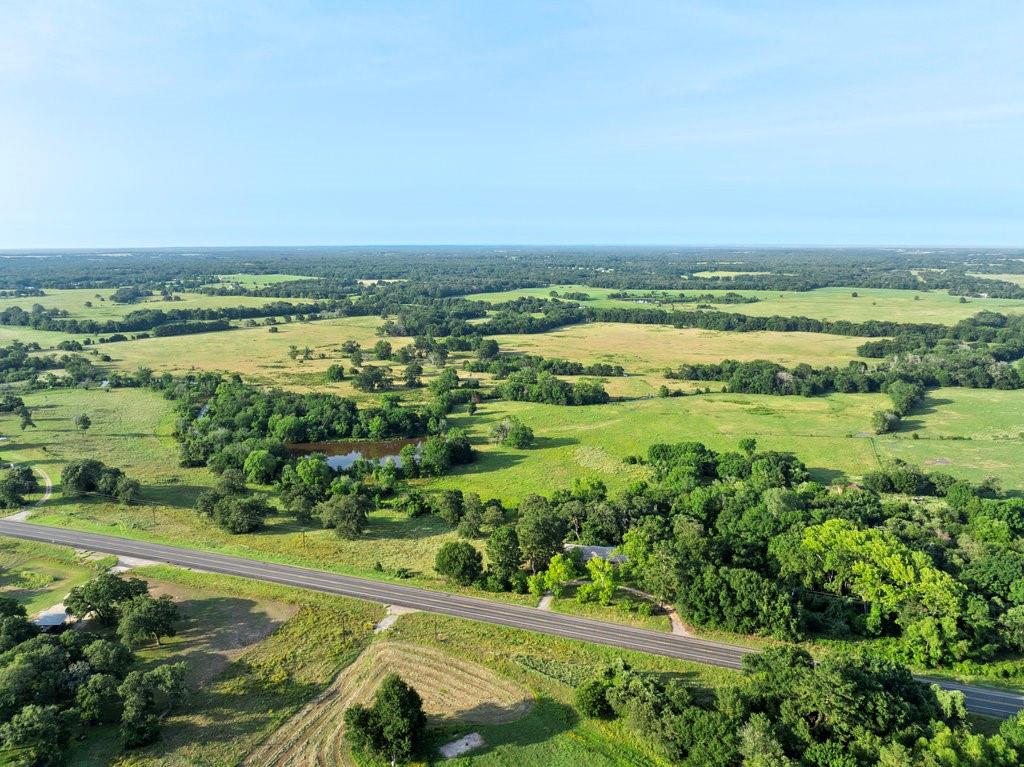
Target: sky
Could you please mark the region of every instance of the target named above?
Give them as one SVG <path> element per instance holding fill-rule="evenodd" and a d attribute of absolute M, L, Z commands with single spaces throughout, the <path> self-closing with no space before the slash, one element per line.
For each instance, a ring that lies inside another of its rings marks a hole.
<path fill-rule="evenodd" d="M 1024 245 L 1024 2 L 992 0 L 616 2 L 409 2 L 197 2 L 0 0 L 0 248 L 210 245 L 506 244 L 847 245 Z"/>

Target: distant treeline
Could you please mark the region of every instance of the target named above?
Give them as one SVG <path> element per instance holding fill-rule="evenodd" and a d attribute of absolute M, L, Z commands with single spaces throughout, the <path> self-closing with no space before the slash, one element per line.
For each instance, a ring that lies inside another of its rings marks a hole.
<path fill-rule="evenodd" d="M 388 248 L 239 248 L 138 250 L 111 255 L 99 251 L 6 253 L 0 290 L 63 288 L 116 289 L 130 284 L 144 290 L 207 290 L 211 292 L 291 298 L 339 298 L 401 286 L 401 290 L 425 298 L 574 283 L 617 290 L 748 290 L 803 291 L 824 287 L 889 288 L 908 290 L 948 290 L 955 295 L 1024 298 L 1024 287 L 986 275 L 1021 274 L 1024 251 L 1014 249 L 975 251 L 951 249 L 916 252 L 887 249 L 803 248 L 787 249 L 747 249 L 638 247 L 460 247 L 438 248 L 396 247 Z M 235 286 L 219 276 L 232 273 L 305 275 L 303 279 L 250 288 Z M 400 281 L 381 285 L 364 285 L 367 280 Z M 709 271 L 733 272 L 714 276 L 698 276 Z"/>
<path fill-rule="evenodd" d="M 43 307 L 37 304 L 28 312 L 16 305 L 0 311 L 0 324 L 5 325 L 30 327 L 41 330 L 81 334 L 100 334 L 150 331 L 163 326 L 174 326 L 182 328 L 184 332 L 203 332 L 189 329 L 185 326 L 190 322 L 241 319 L 275 316 L 317 314 L 328 309 L 326 305 L 317 303 L 297 304 L 289 302 L 273 302 L 261 306 L 249 307 L 243 306 L 215 308 L 166 309 L 139 309 L 128 313 L 122 318 L 101 321 L 69 317 L 66 310 Z M 179 334 L 165 331 L 154 335 L 172 335 Z"/>

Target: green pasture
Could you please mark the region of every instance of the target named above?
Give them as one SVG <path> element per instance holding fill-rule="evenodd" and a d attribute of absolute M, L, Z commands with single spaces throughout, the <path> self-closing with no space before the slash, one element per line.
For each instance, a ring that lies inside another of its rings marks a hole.
<path fill-rule="evenodd" d="M 223 308 L 241 306 L 260 306 L 277 299 L 246 296 L 216 296 L 190 292 L 174 293 L 180 300 L 167 301 L 157 294 L 136 303 L 116 303 L 109 298 L 115 292 L 110 289 L 46 289 L 44 296 L 0 298 L 0 311 L 12 306 L 18 306 L 29 312 L 34 304 L 38 304 L 48 309 L 61 309 L 67 311 L 71 318 L 101 321 L 120 319 L 131 312 L 142 309 L 194 309 Z"/>
<path fill-rule="evenodd" d="M 712 290 L 652 291 L 666 297 L 676 296 L 680 293 L 721 295 L 730 292 L 758 298 L 759 302 L 746 304 L 711 303 L 715 309 L 755 316 L 803 316 L 816 319 L 861 322 L 873 320 L 951 324 L 984 310 L 1008 313 L 1024 313 L 1024 300 L 985 298 L 968 298 L 962 303 L 959 296 L 951 296 L 945 291 L 914 291 L 894 289 L 852 288 L 835 287 L 799 292 L 790 291 Z M 493 293 L 471 294 L 466 298 L 500 303 L 524 296 L 549 298 L 551 290 L 559 292 L 585 292 L 592 298 L 583 305 L 597 308 L 645 306 L 635 301 L 608 298 L 609 294 L 620 291 L 604 288 L 594 288 L 581 285 L 560 285 L 551 287 L 522 289 Z M 692 303 L 649 304 L 667 309 L 686 310 L 696 308 Z M 629 290 L 634 294 L 649 293 L 643 290 Z"/>
<path fill-rule="evenodd" d="M 586 363 L 599 362 L 622 365 L 629 374 L 660 372 L 687 362 L 716 363 L 726 359 L 752 360 L 765 359 L 791 366 L 804 362 L 817 366 L 835 365 L 842 366 L 858 358 L 857 348 L 865 338 L 812 333 L 764 331 L 741 333 L 690 328 L 680 329 L 664 325 L 641 325 L 625 323 L 585 323 L 538 334 L 515 334 L 495 336 L 502 350 L 567 359 Z"/>

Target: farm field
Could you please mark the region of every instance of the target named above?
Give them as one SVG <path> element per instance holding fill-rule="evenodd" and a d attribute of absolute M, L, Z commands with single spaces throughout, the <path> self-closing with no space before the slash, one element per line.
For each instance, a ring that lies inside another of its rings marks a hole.
<path fill-rule="evenodd" d="M 277 325 L 277 332 L 271 333 L 267 327 L 243 328 L 203 334 L 201 341 L 195 336 L 176 336 L 126 341 L 102 346 L 103 351 L 112 357 L 112 364 L 124 370 L 133 371 L 142 365 L 158 372 L 182 372 L 197 370 L 237 372 L 252 380 L 275 385 L 303 387 L 323 383 L 323 373 L 329 365 L 342 359 L 338 347 L 345 341 L 351 339 L 371 348 L 378 338 L 375 330 L 383 321 L 378 317 L 350 317 L 344 318 Z M 288 352 L 292 345 L 312 348 L 314 359 L 302 362 L 289 359 Z M 411 339 L 390 339 L 396 347 Z"/>
<path fill-rule="evenodd" d="M 718 310 L 756 316 L 803 316 L 816 319 L 861 322 L 875 320 L 952 324 L 984 310 L 1016 314 L 1024 313 L 1024 300 L 985 298 L 968 298 L 963 304 L 958 297 L 939 290 L 925 292 L 890 289 L 837 287 L 798 292 L 739 290 L 682 290 L 686 293 L 721 295 L 731 292 L 760 299 L 756 303 L 733 304 L 711 304 Z M 580 285 L 560 285 L 543 288 L 530 288 L 494 293 L 470 294 L 467 298 L 499 303 L 523 296 L 550 298 L 550 291 L 587 293 L 593 299 L 582 304 L 592 307 L 636 307 L 638 302 L 607 298 L 617 290 Z M 692 310 L 696 304 L 662 304 L 665 309 Z M 653 291 L 669 296 L 678 295 L 679 291 Z M 635 295 L 649 291 L 630 290 Z"/>
<path fill-rule="evenodd" d="M 132 312 L 143 309 L 186 309 L 223 308 L 241 306 L 260 306 L 278 299 L 247 296 L 218 296 L 192 292 L 174 293 L 181 300 L 167 301 L 157 294 L 135 303 L 117 303 L 109 299 L 115 291 L 108 289 L 47 289 L 44 296 L 12 297 L 0 297 L 0 311 L 16 305 L 29 312 L 36 303 L 48 309 L 61 309 L 67 311 L 71 318 L 101 321 L 119 319 Z"/>
<path fill-rule="evenodd" d="M 767 359 L 789 366 L 805 362 L 818 366 L 843 365 L 858 358 L 856 350 L 865 338 L 820 334 L 770 331 L 742 333 L 697 329 L 681 329 L 660 325 L 640 325 L 624 323 L 585 323 L 538 334 L 502 335 L 494 336 L 503 350 L 567 359 L 586 363 L 599 362 L 622 365 L 629 373 L 659 372 L 686 362 L 719 362 L 724 359 Z"/>

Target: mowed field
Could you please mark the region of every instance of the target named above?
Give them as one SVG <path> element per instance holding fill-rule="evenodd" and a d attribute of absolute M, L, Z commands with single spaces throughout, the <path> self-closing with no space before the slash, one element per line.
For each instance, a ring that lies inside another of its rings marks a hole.
<path fill-rule="evenodd" d="M 502 725 L 522 719 L 533 707 L 533 695 L 525 688 L 499 676 L 481 665 L 463 660 L 447 652 L 414 644 L 381 639 L 375 642 L 341 673 L 323 693 L 313 700 L 248 756 L 244 763 L 249 767 L 329 767 L 355 764 L 344 737 L 344 712 L 354 704 L 372 705 L 375 692 L 387 674 L 396 673 L 419 693 L 430 724 Z"/>
<path fill-rule="evenodd" d="M 738 304 L 711 304 L 718 310 L 756 316 L 802 316 L 819 319 L 861 322 L 873 320 L 951 324 L 984 310 L 1017 314 L 1024 313 L 1024 300 L 984 298 L 968 298 L 965 303 L 943 291 L 922 292 L 892 289 L 848 288 L 836 287 L 800 292 L 791 292 L 738 290 L 733 292 L 760 299 L 756 303 Z M 549 298 L 551 290 L 562 292 L 586 292 L 593 299 L 583 304 L 597 308 L 644 306 L 634 301 L 607 298 L 616 290 L 578 285 L 565 285 L 548 288 L 534 288 L 492 293 L 470 294 L 467 298 L 499 303 L 523 296 Z M 723 290 L 653 291 L 668 298 L 684 292 L 690 295 L 703 294 L 721 295 L 731 291 Z M 661 304 L 666 309 L 688 310 L 696 307 L 691 303 Z M 635 295 L 649 291 L 630 290 Z"/>
<path fill-rule="evenodd" d="M 806 333 L 760 332 L 741 333 L 696 329 L 679 329 L 668 326 L 619 323 L 587 323 L 559 329 L 540 334 L 495 336 L 502 350 L 520 352 L 583 362 L 603 362 L 622 365 L 628 373 L 660 372 L 687 362 L 715 363 L 727 359 L 749 360 L 766 359 L 790 366 L 805 362 L 818 366 L 843 365 L 858 358 L 856 350 L 865 338 Z"/>
<path fill-rule="evenodd" d="M 753 435 L 764 449 L 795 451 L 826 482 L 840 471 L 857 475 L 878 465 L 869 438 L 854 436 L 867 430 L 872 412 L 884 404 L 884 395 L 836 395 L 818 398 L 807 398 L 713 393 L 674 398 L 649 398 L 602 405 L 574 407 L 503 401 L 485 401 L 474 416 L 461 415 L 452 419 L 453 425 L 466 428 L 480 453 L 478 460 L 428 484 L 432 487 L 454 487 L 516 502 L 531 493 L 547 494 L 570 485 L 578 477 L 592 477 L 602 480 L 613 492 L 647 476 L 645 467 L 623 463 L 628 455 L 645 455 L 649 445 L 662 442 L 700 441 L 717 450 L 735 450 L 739 439 Z M 521 450 L 490 444 L 487 437 L 493 425 L 513 414 L 534 429 L 536 446 Z"/>

